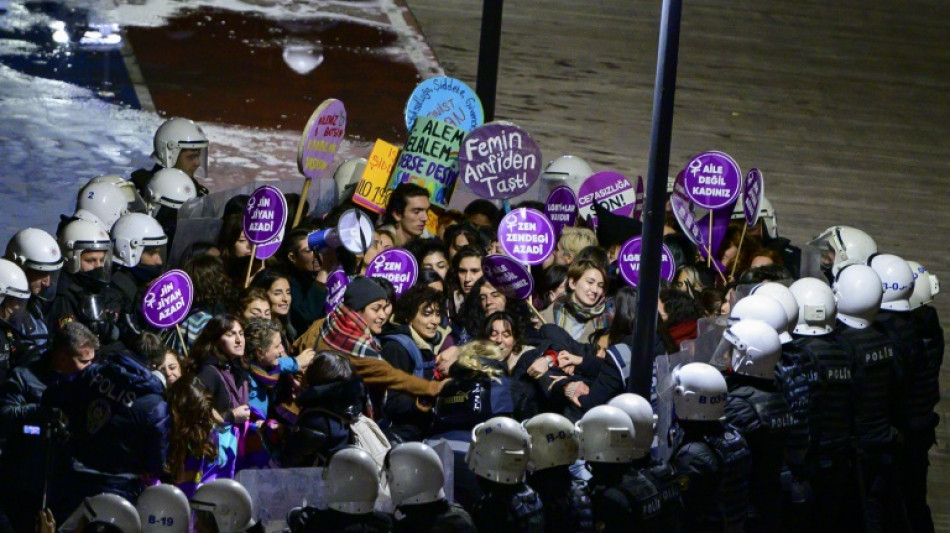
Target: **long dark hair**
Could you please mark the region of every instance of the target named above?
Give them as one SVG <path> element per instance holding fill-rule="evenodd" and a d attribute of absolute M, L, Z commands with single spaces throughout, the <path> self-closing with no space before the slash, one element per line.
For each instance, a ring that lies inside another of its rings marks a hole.
<path fill-rule="evenodd" d="M 452 258 L 450 270 L 447 275 L 448 279 L 446 281 L 447 285 L 445 294 L 450 295 L 457 291 L 461 292 L 461 288 L 458 275 L 461 261 L 467 258 L 478 258 L 480 262 L 486 255 L 484 248 L 468 245 L 459 250 L 457 254 Z"/>
<path fill-rule="evenodd" d="M 502 321 L 508 324 L 515 342 L 513 349 L 513 354 L 522 347 L 524 336 L 524 325 L 513 315 L 505 311 L 498 311 L 487 316 L 485 320 L 483 329 L 478 332 L 476 336 L 476 340 L 490 341 L 491 335 L 493 333 L 492 324 L 496 321 Z"/>
<path fill-rule="evenodd" d="M 607 331 L 609 345 L 617 344 L 625 337 L 631 334 L 635 329 L 637 316 L 637 312 L 636 308 L 637 304 L 638 292 L 636 288 L 628 286 L 624 286 L 618 290 L 614 297 L 614 314 L 613 319 Z"/>
<path fill-rule="evenodd" d="M 230 305 L 234 295 L 232 283 L 225 270 L 224 263 L 220 258 L 206 254 L 202 254 L 193 257 L 186 261 L 182 268 L 186 274 L 188 274 L 194 285 L 194 302 L 196 306 L 226 309 Z"/>
<path fill-rule="evenodd" d="M 470 334 L 476 335 L 485 328 L 490 326 L 490 323 L 486 323 L 486 315 L 481 303 L 480 292 L 482 287 L 487 284 L 491 286 L 486 277 L 482 278 L 476 281 L 468 295 L 464 299 L 457 318 L 458 323 Z M 523 327 L 528 327 L 532 322 L 533 313 L 525 302 L 505 295 L 506 301 L 504 311 L 516 318 Z"/>
<path fill-rule="evenodd" d="M 171 424 L 168 441 L 168 458 L 164 469 L 172 478 L 172 482 L 177 481 L 184 469 L 184 464 L 188 455 L 211 459 L 216 458 L 217 450 L 210 437 L 214 427 L 213 409 L 211 399 L 201 380 L 193 374 L 186 374 L 169 386 L 165 393 Z"/>
<path fill-rule="evenodd" d="M 200 333 L 190 353 L 194 364 L 189 370 L 195 370 L 205 362 L 220 363 L 230 363 L 227 356 L 220 349 L 219 342 L 225 333 L 229 331 L 234 324 L 243 324 L 236 316 L 229 314 L 220 314 L 211 318 Z"/>

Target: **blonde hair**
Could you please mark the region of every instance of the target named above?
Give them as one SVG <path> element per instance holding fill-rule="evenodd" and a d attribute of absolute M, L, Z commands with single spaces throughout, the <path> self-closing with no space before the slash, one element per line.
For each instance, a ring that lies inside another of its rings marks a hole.
<path fill-rule="evenodd" d="M 583 249 L 589 246 L 597 246 L 598 242 L 595 233 L 588 228 L 580 227 L 573 227 L 569 226 L 563 228 L 561 236 L 559 241 L 563 250 L 575 256 Z"/>
<path fill-rule="evenodd" d="M 494 343 L 483 341 L 472 341 L 460 347 L 458 358 L 454 364 L 488 377 L 493 380 L 500 382 L 499 376 L 503 374 L 502 370 L 486 364 L 484 359 L 489 359 L 499 361 L 503 360 L 500 349 Z"/>

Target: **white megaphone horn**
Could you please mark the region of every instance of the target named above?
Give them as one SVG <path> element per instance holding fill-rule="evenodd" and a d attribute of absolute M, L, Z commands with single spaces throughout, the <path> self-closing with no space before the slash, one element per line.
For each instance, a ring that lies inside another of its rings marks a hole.
<path fill-rule="evenodd" d="M 364 254 L 373 243 L 374 233 L 373 225 L 368 215 L 357 209 L 349 209 L 342 214 L 336 226 L 312 232 L 308 236 L 308 246 L 316 252 L 326 248 L 335 248 L 342 247 L 355 254 Z"/>

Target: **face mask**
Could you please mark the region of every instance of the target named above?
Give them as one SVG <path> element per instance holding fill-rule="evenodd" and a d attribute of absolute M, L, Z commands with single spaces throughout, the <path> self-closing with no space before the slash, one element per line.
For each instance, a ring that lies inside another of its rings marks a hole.
<path fill-rule="evenodd" d="M 139 264 L 131 268 L 130 270 L 136 280 L 142 283 L 147 283 L 157 278 L 162 272 L 162 265 L 148 265 L 148 266 Z"/>
<path fill-rule="evenodd" d="M 95 293 L 99 292 L 108 286 L 108 279 L 104 267 L 98 267 L 89 271 L 78 272 L 75 276 L 75 280 L 80 286 L 89 291 Z"/>

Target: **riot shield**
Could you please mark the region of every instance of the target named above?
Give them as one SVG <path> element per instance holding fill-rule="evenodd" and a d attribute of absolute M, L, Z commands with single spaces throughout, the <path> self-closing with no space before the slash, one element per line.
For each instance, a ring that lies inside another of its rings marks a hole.
<path fill-rule="evenodd" d="M 800 278 L 811 277 L 821 280 L 827 283 L 828 279 L 822 269 L 822 258 L 823 254 L 820 248 L 811 244 L 807 244 L 801 247 Z"/>

